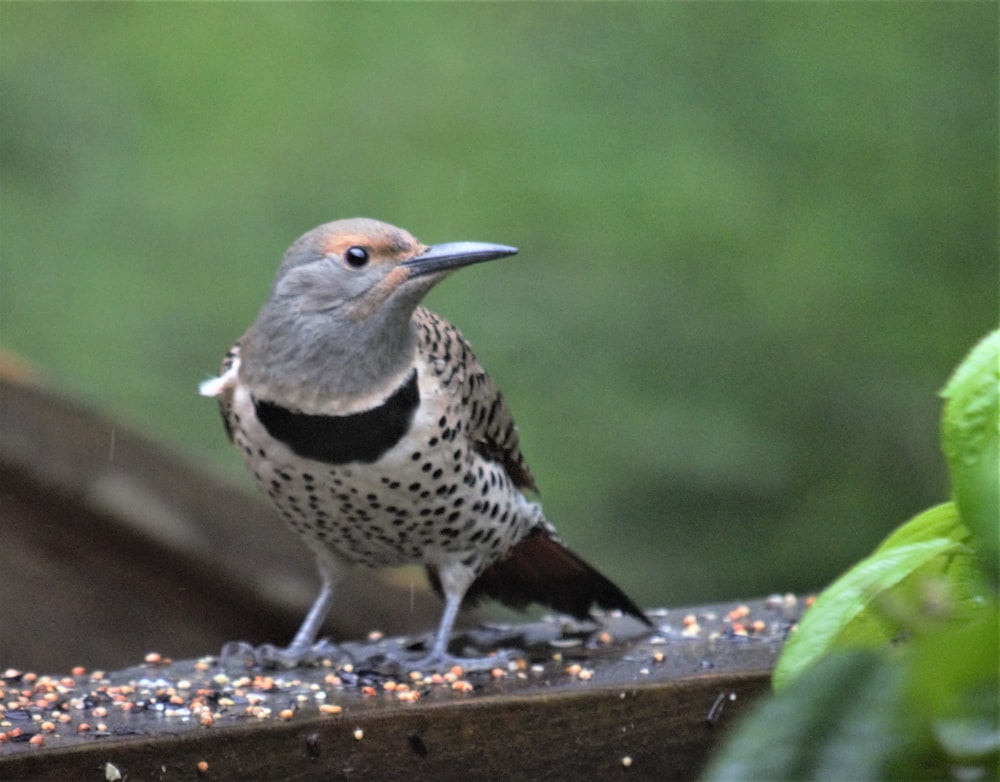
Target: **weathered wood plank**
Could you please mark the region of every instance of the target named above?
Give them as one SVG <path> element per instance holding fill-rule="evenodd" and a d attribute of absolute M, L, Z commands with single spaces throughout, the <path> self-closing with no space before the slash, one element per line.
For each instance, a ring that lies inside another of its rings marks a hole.
<path fill-rule="evenodd" d="M 208 763 L 207 778 L 290 780 L 350 779 L 539 779 L 592 778 L 623 773 L 638 779 L 691 779 L 722 731 L 756 697 L 767 690 L 770 670 L 795 611 L 789 603 L 774 599 L 734 609 L 721 605 L 683 611 L 655 612 L 658 633 L 627 638 L 638 629 L 632 620 L 610 617 L 604 633 L 555 619 L 526 625 L 481 630 L 466 636 L 475 647 L 514 646 L 526 648 L 521 665 L 459 677 L 457 685 L 447 679 L 415 678 L 379 671 L 381 655 L 406 644 L 405 638 L 343 646 L 359 663 L 352 669 L 319 666 L 276 672 L 221 670 L 209 660 L 142 666 L 107 675 L 69 677 L 73 686 L 54 699 L 55 710 L 26 705 L 0 720 L 8 739 L 0 745 L 0 779 L 58 780 L 84 778 L 109 762 L 130 780 L 198 779 L 197 763 Z M 11 681 L 4 700 L 35 687 L 25 701 L 28 705 L 60 678 L 28 680 Z M 61 712 L 69 716 L 46 734 L 40 723 Z M 30 746 L 29 733 L 41 737 L 44 746 Z M 320 705 L 340 707 L 337 714 L 322 713 Z"/>
<path fill-rule="evenodd" d="M 348 719 L 309 718 L 266 727 L 248 725 L 154 740 L 125 740 L 20 756 L 0 761 L 0 778 L 14 780 L 100 779 L 100 769 L 109 762 L 128 780 L 195 779 L 199 762 L 207 763 L 206 779 L 302 780 L 357 779 L 379 780 L 560 779 L 607 779 L 626 771 L 630 778 L 656 780 L 693 779 L 699 771 L 722 726 L 689 719 L 692 712 L 706 712 L 721 691 L 715 676 L 704 676 L 675 686 L 649 685 L 629 690 L 603 688 L 575 694 L 565 692 L 513 698 L 490 696 L 455 705 L 430 705 L 410 710 L 394 709 Z M 740 713 L 749 702 L 767 688 L 766 677 L 746 675 L 739 680 L 727 679 L 725 691 L 737 697 L 723 723 Z"/>
<path fill-rule="evenodd" d="M 716 675 L 705 675 L 672 686 L 663 683 L 632 688 L 594 688 L 578 693 L 560 692 L 527 696 L 486 696 L 458 704 L 430 704 L 410 709 L 394 708 L 336 719 L 311 717 L 266 727 L 247 725 L 146 740 L 122 740 L 0 759 L 0 779 L 62 782 L 71 779 L 99 779 L 104 763 L 111 763 L 127 780 L 196 779 L 198 762 L 206 762 L 208 779 L 285 780 L 365 779 L 369 780 L 608 779 L 627 772 L 628 778 L 656 780 L 694 779 L 723 727 L 768 686 L 765 675 L 746 674 L 738 678 L 726 677 L 724 690 Z M 719 724 L 711 724 L 704 718 L 721 692 L 737 696 Z"/>

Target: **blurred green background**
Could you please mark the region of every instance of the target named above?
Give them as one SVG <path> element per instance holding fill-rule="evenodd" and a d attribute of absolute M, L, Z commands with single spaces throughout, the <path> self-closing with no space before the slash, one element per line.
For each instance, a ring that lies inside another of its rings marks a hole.
<path fill-rule="evenodd" d="M 286 245 L 319 222 L 354 215 L 374 216 L 407 228 L 427 243 L 467 239 L 515 244 L 520 256 L 464 271 L 433 292 L 429 304 L 461 327 L 512 403 L 548 514 L 571 544 L 644 603 L 667 605 L 821 587 L 906 517 L 947 495 L 936 393 L 969 347 L 998 321 L 997 4 L 896 4 L 4 4 L 0 10 L 0 185 L 0 340 L 44 366 L 55 384 L 178 447 L 253 489 L 222 433 L 214 404 L 195 390 L 254 316 Z"/>

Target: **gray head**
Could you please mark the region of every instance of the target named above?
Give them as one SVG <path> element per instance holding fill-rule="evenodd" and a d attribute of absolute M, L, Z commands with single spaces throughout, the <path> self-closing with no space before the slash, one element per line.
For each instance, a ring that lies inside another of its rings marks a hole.
<path fill-rule="evenodd" d="M 501 245 L 463 242 L 428 247 L 403 230 L 375 220 L 358 217 L 324 224 L 303 235 L 286 251 L 269 296 L 250 329 L 241 340 L 241 377 L 259 397 L 309 405 L 333 397 L 361 397 L 383 387 L 407 368 L 415 348 L 414 310 L 429 290 L 455 268 L 514 254 L 517 249 Z"/>

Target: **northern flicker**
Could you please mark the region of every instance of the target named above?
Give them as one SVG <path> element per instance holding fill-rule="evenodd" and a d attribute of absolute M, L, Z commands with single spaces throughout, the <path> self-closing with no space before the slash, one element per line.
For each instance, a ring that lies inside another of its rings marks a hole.
<path fill-rule="evenodd" d="M 404 230 L 370 219 L 358 218 L 326 223 L 301 236 L 285 254 L 268 297 L 252 325 L 225 356 L 221 375 L 200 385 L 202 395 L 218 397 L 226 430 L 257 484 L 316 556 L 323 587 L 288 648 L 266 647 L 266 661 L 291 666 L 315 656 L 317 636 L 331 606 L 337 581 L 352 564 L 380 567 L 422 563 L 446 605 L 427 658 L 412 664 L 426 669 L 452 664 L 446 644 L 462 603 L 486 596 L 519 608 L 535 602 L 582 619 L 593 605 L 623 611 L 649 625 L 647 617 L 617 586 L 564 546 L 538 504 L 524 495 L 537 487 L 520 450 L 517 427 L 501 394 L 455 326 L 419 305 L 430 289 L 456 268 L 516 254 L 515 247 L 463 241 L 426 247 Z"/>

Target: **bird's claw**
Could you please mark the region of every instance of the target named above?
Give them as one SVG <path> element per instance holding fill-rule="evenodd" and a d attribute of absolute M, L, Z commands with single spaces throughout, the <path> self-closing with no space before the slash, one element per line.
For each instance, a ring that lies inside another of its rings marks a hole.
<path fill-rule="evenodd" d="M 457 667 L 466 672 L 490 671 L 496 668 L 506 668 L 509 662 L 517 656 L 517 651 L 501 649 L 489 655 L 481 657 L 466 657 L 447 654 L 436 654 L 432 653 L 415 659 L 409 656 L 391 655 L 386 660 L 402 673 L 442 673 L 447 672 Z"/>
<path fill-rule="evenodd" d="M 219 656 L 220 667 L 227 669 L 239 668 L 288 669 L 318 662 L 325 659 L 339 660 L 348 657 L 342 649 L 327 639 L 322 639 L 316 643 L 298 647 L 293 644 L 282 649 L 271 644 L 263 644 L 256 647 L 244 641 L 232 641 L 224 644 Z"/>

